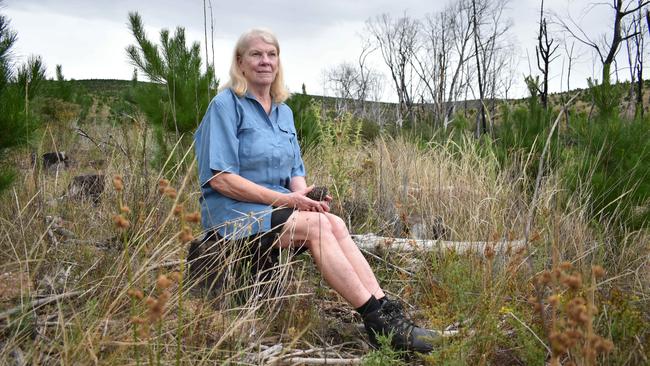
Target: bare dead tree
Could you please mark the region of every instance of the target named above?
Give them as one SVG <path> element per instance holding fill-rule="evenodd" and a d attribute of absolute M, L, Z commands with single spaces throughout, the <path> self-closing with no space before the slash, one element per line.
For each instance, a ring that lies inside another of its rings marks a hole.
<path fill-rule="evenodd" d="M 623 22 L 622 27 L 622 32 L 625 43 L 627 54 L 628 69 L 630 80 L 630 86 L 628 90 L 628 101 L 626 109 L 626 113 L 631 114 L 633 109 L 635 116 L 643 116 L 643 64 L 644 42 L 646 36 L 645 27 L 645 20 L 642 12 L 643 8 L 638 8 L 637 13 L 633 14 L 630 22 Z M 642 0 L 638 0 L 639 5 Z"/>
<path fill-rule="evenodd" d="M 355 89 L 359 83 L 360 75 L 354 65 L 348 62 L 344 62 L 325 71 L 324 76 L 326 88 L 330 90 L 337 98 L 336 103 L 336 107 L 339 112 L 346 111 L 349 109 L 349 105 L 353 100 L 356 93 Z"/>
<path fill-rule="evenodd" d="M 612 33 L 610 34 L 611 40 L 608 42 L 600 42 L 593 41 L 591 37 L 570 18 L 570 24 L 561 19 L 560 22 L 563 28 L 574 38 L 580 42 L 594 49 L 600 59 L 602 66 L 602 84 L 611 84 L 610 80 L 610 71 L 620 47 L 621 43 L 634 36 L 634 34 L 622 35 L 622 27 L 624 18 L 639 11 L 649 5 L 650 1 L 636 1 L 612 0 L 611 7 L 613 11 L 613 22 Z M 592 4 L 593 6 L 602 5 L 602 3 Z"/>
<path fill-rule="evenodd" d="M 563 43 L 563 47 L 567 58 L 568 63 L 567 72 L 567 80 L 566 78 L 567 86 L 567 91 L 571 91 L 570 84 L 571 73 L 573 65 L 573 64 L 575 60 L 574 54 L 574 50 L 575 42 L 572 42 L 570 48 L 567 41 L 566 37 Z"/>
<path fill-rule="evenodd" d="M 377 49 L 369 40 L 365 39 L 362 45 L 361 51 L 357 60 L 357 64 L 359 72 L 359 83 L 356 92 L 356 98 L 362 113 L 365 113 L 366 101 L 370 98 L 372 89 L 376 89 L 377 85 L 380 81 L 380 74 L 375 70 L 369 66 L 367 61 L 369 56 Z"/>
<path fill-rule="evenodd" d="M 464 65 L 468 63 L 472 56 L 471 51 L 471 41 L 473 34 L 473 27 L 470 15 L 471 8 L 469 0 L 460 0 L 451 8 L 456 16 L 451 18 L 452 22 L 450 29 L 453 35 L 454 47 L 457 57 L 457 61 L 456 66 L 451 75 L 449 89 L 447 97 L 444 127 L 446 128 L 451 121 L 454 110 L 454 105 L 460 96 L 463 89 L 467 90 L 469 84 L 471 79 L 469 77 L 464 79 L 461 76 Z"/>
<path fill-rule="evenodd" d="M 365 39 L 356 65 L 349 62 L 344 62 L 337 65 L 324 71 L 323 76 L 326 89 L 337 97 L 336 106 L 339 112 L 345 111 L 361 115 L 365 113 L 366 100 L 370 99 L 377 100 L 376 93 L 378 84 L 380 84 L 381 76 L 378 72 L 368 65 L 368 56 L 375 50 L 370 42 Z"/>
<path fill-rule="evenodd" d="M 516 81 L 519 77 L 518 70 L 518 56 L 514 49 L 512 52 L 503 52 L 504 60 L 501 64 L 503 65 L 498 68 L 501 73 L 501 77 L 498 81 L 498 90 L 502 93 L 504 100 L 509 100 L 510 96 L 510 91 L 512 87 Z"/>
<path fill-rule="evenodd" d="M 422 46 L 413 58 L 414 70 L 417 75 L 422 86 L 420 98 L 422 106 L 427 102 L 431 106 L 433 117 L 433 124 L 437 126 L 441 124 L 444 106 L 443 103 L 446 90 L 446 78 L 450 55 L 450 44 L 451 44 L 447 30 L 447 15 L 444 11 L 433 15 L 427 15 L 424 20 L 423 24 L 424 28 L 422 32 Z"/>
<path fill-rule="evenodd" d="M 459 98 L 461 92 L 459 86 L 462 67 L 471 57 L 469 50 L 471 46 L 472 30 L 469 13 L 471 8 L 468 0 L 462 0 L 448 6 L 440 12 L 433 14 L 428 14 L 423 21 L 422 41 L 420 51 L 414 55 L 414 70 L 417 74 L 422 87 L 422 98 L 430 104 L 435 125 L 446 127 L 452 116 L 455 101 Z M 427 94 L 426 99 L 423 94 Z"/>
<path fill-rule="evenodd" d="M 477 115 L 477 126 L 476 133 L 477 137 L 484 133 L 488 132 L 486 113 L 486 92 L 490 92 L 492 100 L 491 108 L 494 112 L 494 101 L 496 89 L 495 85 L 497 76 L 496 72 L 496 54 L 503 50 L 502 38 L 512 25 L 511 20 L 503 20 L 503 12 L 509 0 L 472 0 L 472 23 L 473 29 L 475 66 L 477 71 L 477 85 L 479 93 L 479 112 Z"/>
<path fill-rule="evenodd" d="M 540 89 L 538 86 L 538 91 L 543 108 L 547 110 L 548 104 L 548 88 L 549 66 L 551 62 L 557 58 L 557 55 L 554 55 L 559 45 L 552 45 L 556 41 L 552 38 L 549 39 L 548 33 L 547 22 L 544 12 L 544 0 L 541 0 L 538 36 L 538 43 L 536 47 L 536 56 L 538 68 L 542 75 L 542 84 Z"/>
<path fill-rule="evenodd" d="M 376 47 L 380 50 L 384 62 L 388 68 L 397 94 L 399 104 L 398 111 L 398 120 L 412 117 L 411 113 L 413 108 L 413 83 L 412 60 L 414 54 L 417 48 L 417 41 L 419 22 L 405 14 L 397 19 L 393 19 L 389 14 L 383 14 L 366 22 L 366 27 L 373 39 Z"/>
<path fill-rule="evenodd" d="M 644 27 L 642 9 L 640 6 L 638 12 L 633 22 L 637 30 L 634 37 L 632 38 L 635 50 L 635 62 L 634 62 L 636 74 L 636 93 L 635 116 L 642 117 L 644 113 L 643 100 L 643 88 L 644 84 L 643 79 L 643 61 L 645 38 L 646 33 Z M 641 0 L 638 0 L 640 4 Z"/>
<path fill-rule="evenodd" d="M 474 41 L 474 52 L 476 65 L 476 69 L 478 74 L 479 102 L 480 100 L 479 112 L 477 115 L 477 123 L 476 134 L 477 138 L 482 134 L 486 133 L 487 130 L 484 101 L 484 87 L 481 63 L 483 63 L 479 55 L 483 45 L 480 39 L 478 14 L 476 4 L 476 0 L 472 0 L 472 17 Z"/>
<path fill-rule="evenodd" d="M 630 80 L 630 85 L 628 89 L 628 101 L 626 109 L 628 111 L 632 108 L 635 103 L 636 74 L 636 51 L 634 46 L 636 36 L 630 38 L 626 38 L 625 45 L 627 55 L 628 69 Z M 638 33 L 638 26 L 636 20 L 636 16 L 633 16 L 632 21 L 623 25 L 623 35 L 634 33 Z"/>

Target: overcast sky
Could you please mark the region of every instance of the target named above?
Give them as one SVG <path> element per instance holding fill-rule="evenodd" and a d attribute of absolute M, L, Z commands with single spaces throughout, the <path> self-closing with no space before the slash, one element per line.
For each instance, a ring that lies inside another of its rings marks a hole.
<path fill-rule="evenodd" d="M 5 0 L 1 12 L 10 18 L 12 28 L 19 34 L 15 54 L 23 59 L 32 54 L 41 55 L 48 68 L 48 76 L 54 76 L 55 64 L 61 64 L 66 78 L 84 79 L 91 78 L 131 79 L 133 69 L 126 57 L 125 47 L 135 42 L 127 27 L 128 12 L 137 11 L 142 16 L 149 38 L 157 42 L 161 28 L 173 29 L 177 26 L 185 27 L 188 41 L 198 41 L 203 44 L 204 36 L 203 19 L 203 0 L 137 0 Z M 298 92 L 304 82 L 309 93 L 323 94 L 323 70 L 345 61 L 353 61 L 357 58 L 366 20 L 386 12 L 396 17 L 405 13 L 416 18 L 440 10 L 446 2 L 426 0 L 249 0 L 245 2 L 212 0 L 214 21 L 215 69 L 219 78 L 225 81 L 233 46 L 240 33 L 253 27 L 268 27 L 278 35 L 282 49 L 281 55 L 285 70 L 287 83 L 291 91 Z M 539 4 L 539 0 L 515 0 L 510 2 L 507 15 L 515 23 L 509 34 L 518 48 L 519 66 L 515 93 L 523 95 L 523 74 L 528 72 L 527 49 L 533 63 Z M 609 27 L 607 6 L 583 12 L 588 1 L 546 0 L 545 7 L 561 15 L 571 14 L 594 38 Z M 580 48 L 578 64 L 572 72 L 572 87 L 584 86 L 586 78 L 600 71 L 594 68 L 591 50 Z M 552 90 L 559 90 L 562 60 L 558 59 L 553 66 Z M 377 70 L 386 71 L 378 55 L 372 61 Z M 391 87 L 387 82 L 384 99 L 391 99 Z"/>

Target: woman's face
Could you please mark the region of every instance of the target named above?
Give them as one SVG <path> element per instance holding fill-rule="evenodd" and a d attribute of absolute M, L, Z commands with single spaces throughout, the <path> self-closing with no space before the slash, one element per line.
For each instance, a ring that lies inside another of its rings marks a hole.
<path fill-rule="evenodd" d="M 263 41 L 260 37 L 250 40 L 246 51 L 239 57 L 238 61 L 239 67 L 243 74 L 249 85 L 254 86 L 270 86 L 275 79 L 279 60 L 277 50 L 275 46 Z"/>

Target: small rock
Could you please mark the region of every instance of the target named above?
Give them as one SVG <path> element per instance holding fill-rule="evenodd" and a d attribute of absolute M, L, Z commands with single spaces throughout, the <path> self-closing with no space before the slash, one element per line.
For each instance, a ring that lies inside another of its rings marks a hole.
<path fill-rule="evenodd" d="M 69 157 L 65 152 L 61 151 L 62 152 L 51 152 L 45 153 L 41 156 L 42 162 L 44 168 L 50 170 L 57 170 L 69 167 Z M 33 153 L 31 157 L 32 167 L 36 162 L 36 157 Z"/>

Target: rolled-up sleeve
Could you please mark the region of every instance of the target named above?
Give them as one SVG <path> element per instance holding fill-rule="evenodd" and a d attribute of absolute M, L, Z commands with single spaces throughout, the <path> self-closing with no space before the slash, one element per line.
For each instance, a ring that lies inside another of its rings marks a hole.
<path fill-rule="evenodd" d="M 297 137 L 293 140 L 294 158 L 294 162 L 291 173 L 291 177 L 300 176 L 306 176 L 306 173 L 303 160 L 301 154 L 300 148 Z"/>
<path fill-rule="evenodd" d="M 217 97 L 211 102 L 205 115 L 195 135 L 195 148 L 199 169 L 199 177 L 201 181 L 201 185 L 205 185 L 214 176 L 214 171 L 218 171 L 239 174 L 240 165 L 239 158 L 239 140 L 237 134 L 237 111 L 234 105 L 230 106 L 222 100 Z"/>

